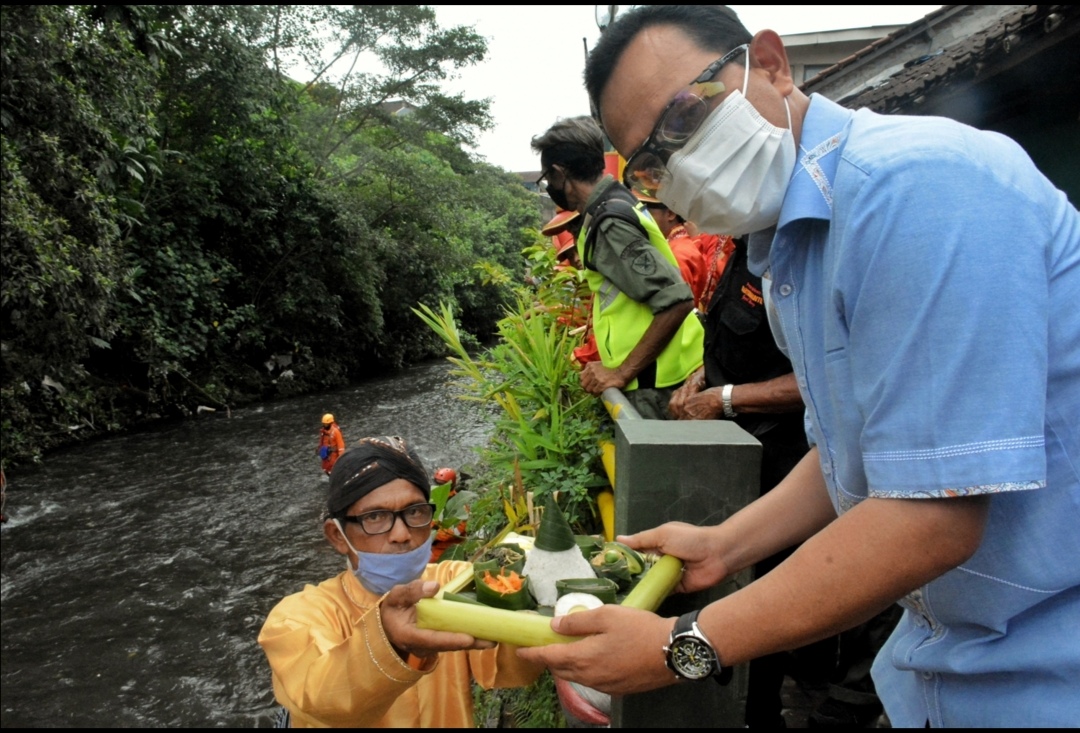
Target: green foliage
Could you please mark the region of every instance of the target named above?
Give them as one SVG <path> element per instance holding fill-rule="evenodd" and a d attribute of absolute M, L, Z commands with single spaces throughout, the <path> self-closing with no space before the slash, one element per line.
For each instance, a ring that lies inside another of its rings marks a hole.
<path fill-rule="evenodd" d="M 470 28 L 439 28 L 429 6 L 233 6 L 2 6 L 0 29 L 3 281 L 0 285 L 4 461 L 35 456 L 51 445 L 161 415 L 190 413 L 199 404 L 225 405 L 325 388 L 444 352 L 439 338 L 413 321 L 409 309 L 419 303 L 452 303 L 471 343 L 490 337 L 522 267 L 519 253 L 539 224 L 535 200 L 514 177 L 476 160 L 460 147 L 488 124 L 488 102 L 444 95 L 442 81 L 485 56 L 485 42 Z M 344 64 L 327 64 L 321 53 L 328 43 Z M 395 114 L 395 100 L 407 100 L 410 114 Z"/>
<path fill-rule="evenodd" d="M 595 531 L 598 518 L 591 490 L 607 484 L 600 466 L 599 440 L 605 436 L 606 416 L 599 401 L 582 390 L 571 354 L 581 339 L 573 334 L 575 322 L 565 314 L 573 312 L 582 293 L 575 275 L 555 269 L 549 246 L 539 245 L 527 250 L 534 262 L 534 276 L 538 276 L 539 290 L 519 292 L 516 304 L 498 323 L 499 342 L 480 356 L 474 356 L 466 346 L 449 305 L 441 304 L 438 312 L 424 304 L 413 310 L 451 349 L 452 374 L 460 379 L 466 398 L 497 408 L 493 437 L 481 456 L 495 474 L 502 473 L 502 484 L 517 476 L 523 489 L 532 492 L 538 505 L 547 493 L 557 492 L 567 518 L 586 534 Z M 483 505 L 476 514 L 484 517 Z"/>
<path fill-rule="evenodd" d="M 566 720 L 561 711 L 553 678 L 550 672 L 545 671 L 538 680 L 528 687 L 491 690 L 484 690 L 477 685 L 473 685 L 474 715 L 477 727 L 544 728 L 566 728 Z"/>

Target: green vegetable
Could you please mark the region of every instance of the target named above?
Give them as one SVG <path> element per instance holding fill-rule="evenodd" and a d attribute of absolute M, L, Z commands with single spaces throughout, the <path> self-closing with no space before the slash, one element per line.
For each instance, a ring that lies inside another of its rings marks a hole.
<path fill-rule="evenodd" d="M 476 606 L 482 606 L 483 604 L 473 597 L 468 595 L 457 593 L 445 593 L 441 596 L 444 600 L 449 601 L 470 604 Z"/>
<path fill-rule="evenodd" d="M 469 634 L 475 638 L 527 647 L 576 641 L 582 638 L 557 634 L 550 629 L 551 617 L 528 612 L 510 613 L 502 610 L 481 606 L 474 606 L 431 598 L 421 600 L 416 604 L 417 624 L 420 628 Z"/>
<path fill-rule="evenodd" d="M 650 611 L 655 611 L 663 601 L 678 584 L 682 576 L 683 562 L 673 556 L 667 555 L 659 558 L 656 562 L 629 593 L 621 605 Z"/>
<path fill-rule="evenodd" d="M 615 581 L 604 578 L 585 578 L 581 579 L 564 579 L 556 581 L 556 586 L 558 598 L 571 593 L 582 593 L 594 596 L 604 603 L 615 603 L 618 586 Z"/>
<path fill-rule="evenodd" d="M 474 575 L 474 583 L 477 600 L 487 606 L 513 611 L 523 610 L 535 608 L 535 603 L 529 589 L 529 578 L 522 576 L 517 576 L 516 572 L 481 569 L 477 569 Z M 497 579 L 501 577 L 506 578 L 512 575 L 516 578 L 519 587 L 515 590 L 502 592 L 488 584 L 485 580 L 485 573 Z"/>
<path fill-rule="evenodd" d="M 630 588 L 635 579 L 644 569 L 644 562 L 640 554 L 622 543 L 612 541 L 604 543 L 602 550 L 592 557 L 591 564 L 598 577 L 611 579 L 618 583 L 620 590 L 626 591 Z"/>

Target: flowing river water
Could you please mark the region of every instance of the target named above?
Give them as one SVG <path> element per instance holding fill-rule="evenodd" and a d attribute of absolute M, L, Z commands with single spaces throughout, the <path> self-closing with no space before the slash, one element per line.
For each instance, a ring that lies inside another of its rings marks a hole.
<path fill-rule="evenodd" d="M 340 571 L 343 563 L 322 538 L 320 518 L 327 485 L 315 453 L 320 418 L 325 411 L 336 415 L 348 444 L 365 435 L 399 434 L 413 442 L 429 470 L 444 465 L 458 467 L 475 459 L 473 448 L 486 440 L 491 424 L 475 407 L 456 398 L 447 381 L 447 364 L 440 360 L 342 390 L 238 409 L 229 418 L 217 415 L 81 445 L 47 456 L 42 466 L 9 473 L 6 513 L 10 518 L 0 531 L 0 636 L 2 640 L 0 727 L 268 726 L 275 710 L 268 666 L 255 638 L 267 613 L 280 598 Z"/>

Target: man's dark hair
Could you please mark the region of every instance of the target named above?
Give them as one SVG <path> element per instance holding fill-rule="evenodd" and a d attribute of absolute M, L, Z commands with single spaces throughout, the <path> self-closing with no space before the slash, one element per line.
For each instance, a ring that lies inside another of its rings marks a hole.
<path fill-rule="evenodd" d="M 752 36 L 731 9 L 723 5 L 645 5 L 625 14 L 604 29 L 596 45 L 588 56 L 584 73 L 585 86 L 590 99 L 593 114 L 599 121 L 599 101 L 614 69 L 627 46 L 644 29 L 661 25 L 675 26 L 688 35 L 701 49 L 715 52 L 719 57 L 739 45 L 751 42 Z"/>
<path fill-rule="evenodd" d="M 531 144 L 533 151 L 541 154 L 541 165 L 545 170 L 556 163 L 563 168 L 570 179 L 590 183 L 600 178 L 604 172 L 604 146 L 603 133 L 595 120 L 588 116 L 579 116 L 559 120 L 544 133 L 532 139 Z"/>

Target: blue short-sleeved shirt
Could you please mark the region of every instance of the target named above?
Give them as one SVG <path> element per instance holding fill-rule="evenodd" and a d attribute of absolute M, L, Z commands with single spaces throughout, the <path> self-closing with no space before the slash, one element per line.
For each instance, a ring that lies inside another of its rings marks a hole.
<path fill-rule="evenodd" d="M 770 265 L 771 297 L 807 408 L 809 438 L 818 446 L 827 487 L 839 513 L 868 497 L 895 499 L 994 494 L 983 542 L 973 558 L 900 601 L 907 611 L 874 665 L 876 687 L 895 726 L 1080 725 L 1080 215 L 1012 140 L 941 118 L 881 116 L 865 110 L 851 112 L 815 94 L 804 122 L 799 155 L 774 239 L 753 239 L 751 257 Z"/>

